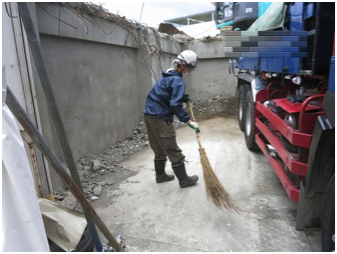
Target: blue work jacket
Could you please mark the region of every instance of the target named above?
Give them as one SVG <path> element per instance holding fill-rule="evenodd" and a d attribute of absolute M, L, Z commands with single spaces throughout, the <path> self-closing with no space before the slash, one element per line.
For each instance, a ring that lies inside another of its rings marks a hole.
<path fill-rule="evenodd" d="M 183 105 L 182 100 L 184 96 L 185 92 L 185 83 L 182 78 L 178 72 L 174 70 L 171 70 L 167 72 L 162 72 L 162 76 L 154 86 L 149 93 L 147 97 L 145 109 L 143 111 L 145 115 L 154 116 L 154 117 L 158 116 L 169 122 L 173 123 L 173 115 L 176 115 L 181 122 L 188 122 L 190 118 L 189 114 L 183 109 Z"/>

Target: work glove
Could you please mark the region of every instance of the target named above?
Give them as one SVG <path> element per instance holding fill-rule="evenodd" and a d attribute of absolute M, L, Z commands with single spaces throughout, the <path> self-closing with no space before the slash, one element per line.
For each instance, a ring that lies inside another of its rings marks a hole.
<path fill-rule="evenodd" d="M 191 103 L 191 98 L 190 100 L 189 94 L 184 94 L 184 96 L 182 100 L 182 102 L 188 104 L 190 101 Z"/>
<path fill-rule="evenodd" d="M 188 126 L 196 131 L 196 133 L 200 133 L 200 131 L 198 123 L 196 122 L 189 121 L 188 123 L 187 121 L 187 124 Z"/>

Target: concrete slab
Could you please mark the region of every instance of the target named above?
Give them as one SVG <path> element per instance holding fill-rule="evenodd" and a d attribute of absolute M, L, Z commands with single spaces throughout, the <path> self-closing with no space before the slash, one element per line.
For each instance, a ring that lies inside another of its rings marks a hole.
<path fill-rule="evenodd" d="M 295 231 L 295 225 L 296 203 L 292 202 L 287 196 L 271 167 L 261 153 L 252 153 L 246 149 L 242 133 L 238 129 L 237 122 L 234 116 L 228 117 L 217 117 L 199 122 L 202 133 L 203 145 L 215 172 L 225 188 L 246 212 L 238 214 L 225 210 L 220 210 L 207 200 L 201 166 L 199 159 L 198 144 L 192 129 L 184 127 L 177 130 L 178 142 L 184 153 L 188 162 L 187 167 L 188 174 L 198 174 L 200 179 L 197 185 L 184 189 L 179 188 L 177 179 L 156 185 L 153 164 L 153 154 L 150 148 L 133 155 L 121 165 L 138 173 L 125 181 L 119 186 L 119 190 L 110 191 L 104 194 L 112 200 L 109 206 L 96 208 L 98 213 L 114 235 L 120 234 L 125 237 L 125 242 L 129 251 L 141 252 L 146 251 L 154 251 L 158 252 L 167 251 L 184 252 L 207 251 L 233 251 L 237 252 L 254 251 L 280 251 L 284 252 L 303 251 L 320 251 L 320 233 L 316 231 Z M 167 165 L 167 171 L 172 174 L 171 165 Z"/>

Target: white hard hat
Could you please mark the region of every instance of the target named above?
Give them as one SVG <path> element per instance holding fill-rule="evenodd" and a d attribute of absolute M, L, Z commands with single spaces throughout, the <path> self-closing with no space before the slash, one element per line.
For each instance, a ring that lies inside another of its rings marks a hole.
<path fill-rule="evenodd" d="M 198 61 L 198 57 L 196 53 L 190 50 L 185 50 L 180 54 L 178 55 L 178 59 L 182 60 L 186 62 L 188 66 L 192 67 L 194 69 L 196 68 Z"/>

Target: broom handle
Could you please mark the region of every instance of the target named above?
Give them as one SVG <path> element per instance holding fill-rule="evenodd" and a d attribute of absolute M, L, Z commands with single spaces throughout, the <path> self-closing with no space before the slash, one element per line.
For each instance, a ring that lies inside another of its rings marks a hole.
<path fill-rule="evenodd" d="M 190 101 L 188 102 L 189 110 L 191 115 L 191 119 L 194 123 L 195 122 L 195 118 L 194 115 Z M 197 138 L 200 150 L 202 147 L 201 139 L 200 137 L 200 133 L 196 133 Z"/>

